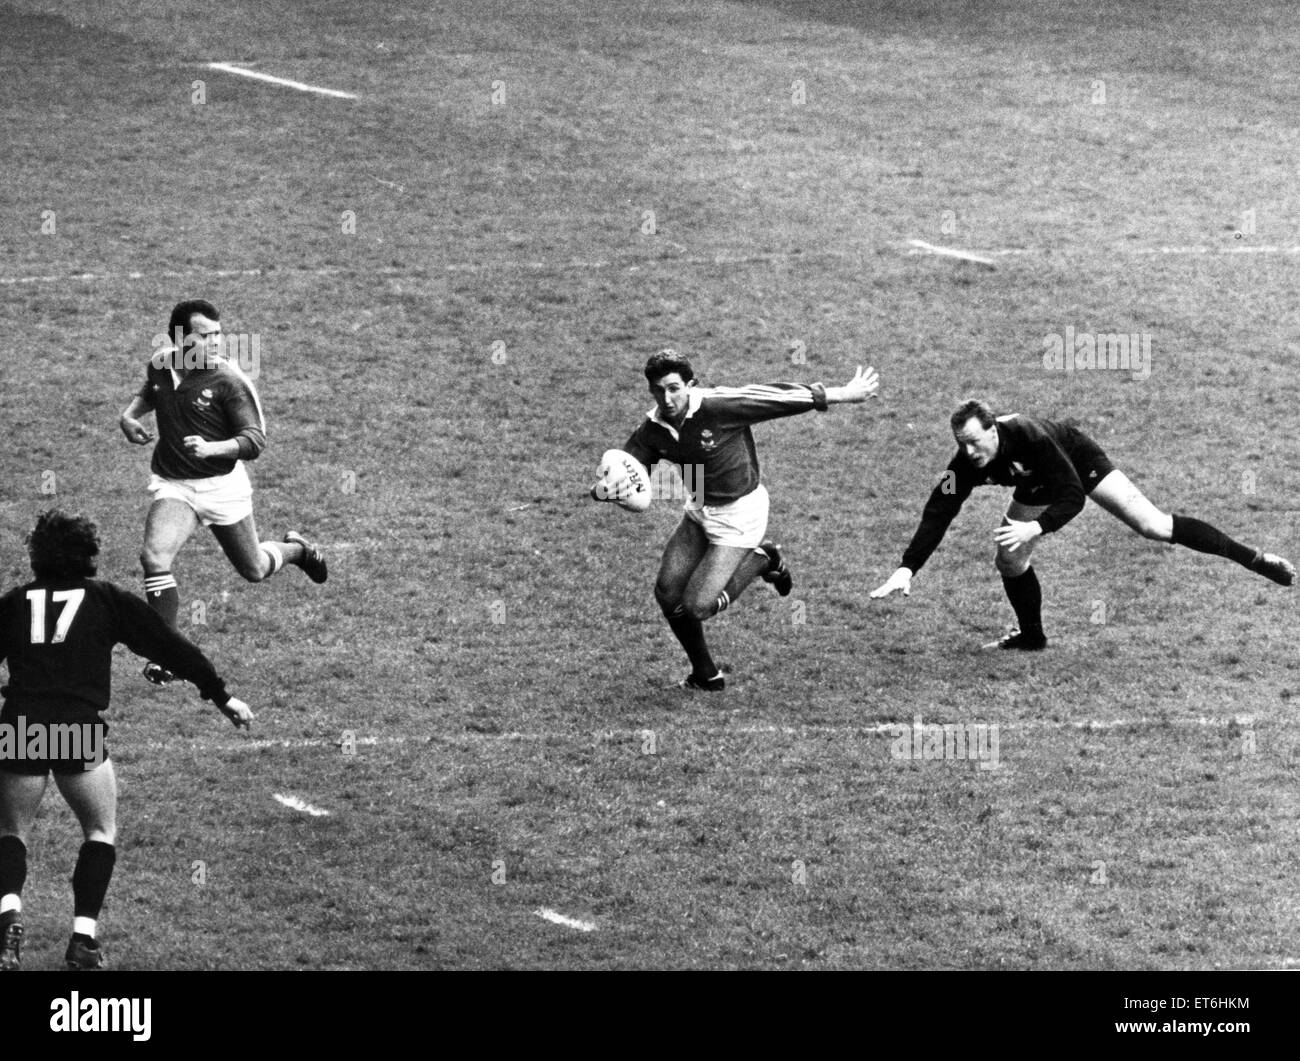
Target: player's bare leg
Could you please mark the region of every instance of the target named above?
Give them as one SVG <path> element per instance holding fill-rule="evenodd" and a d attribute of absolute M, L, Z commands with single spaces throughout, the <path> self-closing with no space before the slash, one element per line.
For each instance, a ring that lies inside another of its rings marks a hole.
<path fill-rule="evenodd" d="M 1288 560 L 1238 542 L 1208 523 L 1191 517 L 1166 514 L 1149 501 L 1124 473 L 1114 470 L 1107 474 L 1088 496 L 1096 503 L 1145 538 L 1183 546 L 1197 551 L 1225 557 L 1256 573 L 1282 585 L 1292 585 L 1295 579 L 1295 568 Z"/>
<path fill-rule="evenodd" d="M 75 774 L 55 774 L 56 785 L 81 825 L 85 840 L 81 846 L 72 879 L 74 898 L 73 933 L 64 957 L 69 968 L 90 969 L 102 967 L 103 954 L 95 938 L 96 925 L 115 865 L 117 787 L 112 761 L 106 760 L 92 770 Z"/>
<path fill-rule="evenodd" d="M 153 502 L 148 511 L 140 560 L 144 573 L 147 603 L 172 627 L 176 628 L 179 599 L 177 585 L 171 571 L 175 557 L 199 523 L 193 510 L 183 502 L 172 498 L 161 498 Z"/>
<path fill-rule="evenodd" d="M 986 646 L 1011 650 L 1038 650 L 1046 647 L 1046 638 L 1042 627 L 1041 610 L 1042 600 L 1041 587 L 1032 565 L 1032 553 L 1037 540 L 1029 540 L 1012 549 L 1006 546 L 999 546 L 995 558 L 995 565 L 1002 578 L 1004 590 L 1020 624 L 1017 631 Z M 1011 521 L 1032 522 L 1045 511 L 1046 506 L 1032 506 L 1013 500 L 1001 522 L 1004 527 Z"/>
<path fill-rule="evenodd" d="M 170 627 L 176 628 L 179 603 L 178 587 L 171 569 L 176 555 L 199 524 L 195 513 L 186 503 L 173 498 L 159 498 L 149 507 L 140 559 L 143 570 L 146 601 Z M 148 662 L 141 673 L 153 684 L 164 685 L 175 680 L 175 675 L 155 662 Z"/>
<path fill-rule="evenodd" d="M 318 550 L 298 534 L 286 535 L 286 542 L 263 542 L 259 540 L 254 518 L 251 514 L 236 523 L 227 525 L 212 525 L 211 530 L 229 560 L 241 576 L 251 582 L 260 582 L 274 574 L 286 563 L 301 567 L 317 582 L 325 581 L 325 563 Z"/>
<path fill-rule="evenodd" d="M 682 601 L 687 613 L 698 620 L 703 621 L 725 610 L 753 580 L 769 568 L 770 558 L 763 552 L 751 548 L 710 544 L 692 574 L 683 594 Z"/>
<path fill-rule="evenodd" d="M 210 529 L 227 557 L 238 573 L 247 581 L 256 583 L 268 578 L 282 567 L 286 562 L 295 563 L 301 558 L 301 546 L 276 543 L 261 543 L 256 528 L 254 516 L 250 514 L 234 524 L 224 525 L 213 524 Z"/>
<path fill-rule="evenodd" d="M 16 970 L 20 968 L 23 931 L 21 916 L 21 892 L 27 873 L 26 837 L 38 810 L 46 787 L 46 777 L 15 774 L 0 770 L 0 970 Z"/>
<path fill-rule="evenodd" d="M 665 547 L 655 586 L 655 596 L 671 629 L 688 656 L 692 666 L 691 676 L 687 680 L 696 679 L 696 683 L 706 688 L 716 680 L 716 688 L 722 688 L 724 683 L 720 672 L 710 655 L 703 633 L 702 621 L 687 613 L 683 602 L 687 587 L 694 571 L 708 550 L 708 541 L 703 529 L 691 519 L 684 516 Z"/>

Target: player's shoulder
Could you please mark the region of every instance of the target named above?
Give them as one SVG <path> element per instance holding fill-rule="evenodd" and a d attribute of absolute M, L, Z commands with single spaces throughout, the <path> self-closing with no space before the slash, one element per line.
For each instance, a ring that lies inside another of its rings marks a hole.
<path fill-rule="evenodd" d="M 14 601 L 20 601 L 24 599 L 27 592 L 37 584 L 33 580 L 21 585 L 15 586 L 0 594 L 0 607 L 8 608 Z"/>
<path fill-rule="evenodd" d="M 722 385 L 698 386 L 692 389 L 692 394 L 699 396 L 700 400 L 713 402 L 776 397 L 789 397 L 791 390 L 799 385 L 783 381 L 734 385 Z"/>
<path fill-rule="evenodd" d="M 253 381 L 245 371 L 235 362 L 223 356 L 212 363 L 209 370 L 213 381 L 223 386 L 244 389 L 252 389 Z"/>
<path fill-rule="evenodd" d="M 765 391 L 759 385 L 739 386 L 714 385 L 691 388 L 691 416 L 705 418 L 728 415 L 734 413 L 735 409 L 755 400 L 773 396 L 773 391 Z"/>
<path fill-rule="evenodd" d="M 105 580 L 93 577 L 75 577 L 45 580 L 37 580 L 33 585 L 61 589 L 84 589 L 87 595 L 102 598 L 113 597 L 123 592 L 115 585 Z"/>
<path fill-rule="evenodd" d="M 118 591 L 116 587 L 102 580 L 88 577 L 60 577 L 35 578 L 0 595 L 0 606 L 6 606 L 13 601 L 22 601 L 34 590 L 47 590 L 55 592 L 82 589 L 89 598 L 105 598 Z"/>
<path fill-rule="evenodd" d="M 114 609 L 123 603 L 140 599 L 114 583 L 104 579 L 94 578 L 85 578 L 77 581 L 77 586 L 85 589 L 87 597 L 98 600 L 106 606 Z"/>
<path fill-rule="evenodd" d="M 1068 449 L 1071 439 L 1078 430 L 1076 422 L 1072 419 L 1058 421 L 1046 418 L 1018 415 L 1015 427 L 1011 429 L 1028 444 L 1049 442 L 1059 448 Z"/>
<path fill-rule="evenodd" d="M 1050 424 L 1042 419 L 1017 412 L 1003 415 L 996 418 L 1000 433 L 1007 437 L 1032 441 L 1051 436 Z"/>
<path fill-rule="evenodd" d="M 149 381 L 156 383 L 166 376 L 176 360 L 178 351 L 174 346 L 155 346 L 144 359 L 144 366 L 146 377 Z"/>

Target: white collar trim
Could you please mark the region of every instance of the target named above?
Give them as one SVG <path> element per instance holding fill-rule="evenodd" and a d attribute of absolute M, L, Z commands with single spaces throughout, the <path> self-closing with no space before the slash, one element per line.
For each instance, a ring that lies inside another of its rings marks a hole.
<path fill-rule="evenodd" d="M 700 387 L 695 387 L 689 392 L 687 410 L 683 422 L 693 416 L 699 409 L 705 395 Z M 661 417 L 657 405 L 647 412 L 647 418 L 670 432 L 675 440 L 679 438 L 678 430 Z"/>

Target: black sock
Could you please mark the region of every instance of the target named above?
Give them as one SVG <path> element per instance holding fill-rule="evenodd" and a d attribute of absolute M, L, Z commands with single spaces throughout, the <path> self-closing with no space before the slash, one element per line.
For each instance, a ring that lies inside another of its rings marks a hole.
<path fill-rule="evenodd" d="M 1042 601 L 1041 588 L 1035 572 L 1031 565 L 1019 576 L 1010 577 L 1003 574 L 1004 589 L 1018 620 L 1020 632 L 1031 637 L 1043 636 L 1041 620 L 1041 605 Z"/>
<path fill-rule="evenodd" d="M 114 867 L 116 854 L 114 845 L 96 841 L 86 841 L 81 846 L 72 881 L 74 896 L 74 916 L 98 919 Z"/>
<path fill-rule="evenodd" d="M 715 677 L 719 672 L 710 654 L 705 640 L 702 622 L 684 613 L 684 608 L 679 604 L 670 608 L 661 604 L 667 622 L 688 656 L 694 674 L 703 679 Z"/>
<path fill-rule="evenodd" d="M 1172 543 L 1197 551 L 1225 557 L 1247 568 L 1251 568 L 1259 552 L 1236 541 L 1206 522 L 1193 518 L 1174 514 L 1172 518 Z"/>
<path fill-rule="evenodd" d="M 170 571 L 152 573 L 146 571 L 144 580 L 146 601 L 164 620 L 171 628 L 177 628 L 177 619 L 179 607 L 179 594 L 176 582 Z"/>
<path fill-rule="evenodd" d="M 20 894 L 27 875 L 27 851 L 24 843 L 19 837 L 12 835 L 0 836 L 0 896 L 11 894 Z"/>

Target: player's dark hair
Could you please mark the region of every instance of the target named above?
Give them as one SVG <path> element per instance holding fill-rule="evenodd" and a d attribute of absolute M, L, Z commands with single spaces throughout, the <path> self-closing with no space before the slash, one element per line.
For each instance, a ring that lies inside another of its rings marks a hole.
<path fill-rule="evenodd" d="M 32 569 L 37 578 L 48 579 L 90 577 L 95 575 L 100 545 L 97 526 L 88 518 L 79 514 L 70 515 L 53 508 L 41 514 L 26 539 Z"/>
<path fill-rule="evenodd" d="M 967 399 L 955 410 L 950 419 L 950 426 L 955 433 L 973 417 L 977 419 L 983 429 L 987 430 L 995 424 L 996 418 L 991 408 L 985 401 L 977 399 Z"/>
<path fill-rule="evenodd" d="M 169 340 L 175 340 L 178 328 L 182 336 L 189 334 L 191 319 L 194 314 L 200 314 L 214 321 L 220 321 L 219 312 L 210 302 L 200 299 L 180 301 L 171 312 L 167 333 Z"/>
<path fill-rule="evenodd" d="M 645 378 L 651 385 L 670 373 L 679 373 L 684 383 L 688 383 L 696 378 L 694 371 L 688 359 L 683 355 L 668 347 L 649 357 L 644 370 Z"/>

